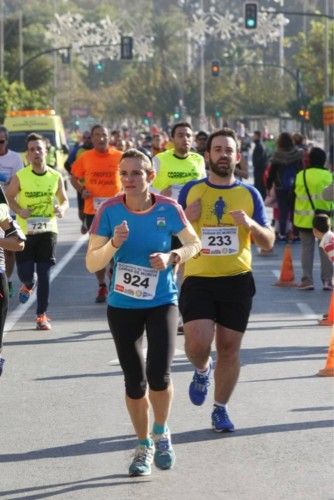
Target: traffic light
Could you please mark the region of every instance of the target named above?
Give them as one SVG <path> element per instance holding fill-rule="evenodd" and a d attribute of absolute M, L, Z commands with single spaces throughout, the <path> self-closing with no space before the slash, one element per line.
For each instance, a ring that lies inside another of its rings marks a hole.
<path fill-rule="evenodd" d="M 307 110 L 305 110 L 305 112 L 304 117 L 305 121 L 309 121 L 310 117 L 310 112 Z"/>
<path fill-rule="evenodd" d="M 245 28 L 248 29 L 256 29 L 257 27 L 257 12 L 258 6 L 256 2 L 246 2 L 244 5 L 244 16 Z"/>
<path fill-rule="evenodd" d="M 133 57 L 133 38 L 130 36 L 122 36 L 121 39 L 121 59 L 128 60 L 132 59 Z"/>
<path fill-rule="evenodd" d="M 214 77 L 218 77 L 220 73 L 220 65 L 219 61 L 215 60 L 211 62 L 211 75 Z"/>
<path fill-rule="evenodd" d="M 99 61 L 99 62 L 95 64 L 95 69 L 97 73 L 102 73 L 104 70 L 105 66 L 103 62 Z"/>
<path fill-rule="evenodd" d="M 305 119 L 306 113 L 306 112 L 304 108 L 300 108 L 298 111 L 298 114 L 301 119 Z"/>
<path fill-rule="evenodd" d="M 176 120 L 180 119 L 180 111 L 179 107 L 176 106 L 174 112 L 174 119 Z"/>
<path fill-rule="evenodd" d="M 215 112 L 215 116 L 216 118 L 220 118 L 222 115 L 221 111 L 216 110 Z"/>

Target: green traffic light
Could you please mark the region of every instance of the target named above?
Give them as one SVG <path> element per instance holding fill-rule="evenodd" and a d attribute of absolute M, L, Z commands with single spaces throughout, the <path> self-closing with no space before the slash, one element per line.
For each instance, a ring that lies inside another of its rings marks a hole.
<path fill-rule="evenodd" d="M 246 2 L 244 5 L 244 12 L 245 28 L 248 29 L 256 29 L 257 27 L 257 16 L 258 6 L 256 2 Z"/>

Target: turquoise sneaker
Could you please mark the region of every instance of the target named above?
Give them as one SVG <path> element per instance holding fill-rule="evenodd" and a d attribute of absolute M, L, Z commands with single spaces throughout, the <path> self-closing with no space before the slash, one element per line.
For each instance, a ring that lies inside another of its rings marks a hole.
<path fill-rule="evenodd" d="M 165 433 L 161 434 L 152 434 L 152 438 L 154 442 L 155 446 L 154 461 L 155 465 L 160 469 L 164 470 L 171 469 L 175 463 L 176 458 L 175 453 L 172 447 L 170 431 L 169 432 L 169 428 Z"/>
<path fill-rule="evenodd" d="M 151 465 L 153 461 L 154 451 L 154 446 L 149 447 L 142 445 L 138 445 L 135 450 L 134 458 L 129 468 L 129 476 L 131 477 L 142 476 L 146 476 L 151 474 Z"/>

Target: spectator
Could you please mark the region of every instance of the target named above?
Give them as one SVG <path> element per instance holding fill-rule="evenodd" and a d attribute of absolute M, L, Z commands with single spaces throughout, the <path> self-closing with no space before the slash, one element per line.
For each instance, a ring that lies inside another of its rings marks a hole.
<path fill-rule="evenodd" d="M 319 240 L 319 247 L 322 248 L 331 262 L 334 263 L 334 234 L 331 230 L 331 223 L 330 218 L 327 214 L 321 213 L 315 215 L 313 219 L 313 225 L 312 223 L 314 237 Z"/>
<path fill-rule="evenodd" d="M 294 133 L 292 137 L 293 141 L 297 148 L 301 150 L 303 154 L 302 158 L 303 166 L 305 169 L 309 164 L 309 154 L 305 136 L 300 133 Z"/>
<path fill-rule="evenodd" d="M 206 145 L 208 137 L 208 134 L 204 131 L 199 131 L 195 136 L 195 151 L 199 154 L 203 156 L 204 156 L 206 149 Z"/>
<path fill-rule="evenodd" d="M 263 199 L 265 199 L 266 193 L 266 187 L 264 181 L 264 175 L 265 169 L 267 165 L 268 159 L 267 153 L 263 145 L 261 138 L 261 131 L 255 131 L 253 135 L 253 141 L 255 145 L 252 156 L 253 169 L 254 181 L 254 185 L 260 193 Z"/>
<path fill-rule="evenodd" d="M 324 188 L 330 185 L 332 181 L 332 174 L 325 168 L 326 159 L 326 155 L 325 151 L 317 147 L 313 147 L 309 154 L 310 166 L 297 174 L 294 191 L 295 191 L 295 202 L 293 218 L 294 225 L 298 228 L 301 240 L 301 251 L 302 277 L 299 287 L 300 290 L 314 290 L 313 273 L 313 269 L 315 238 L 312 229 L 313 218 L 316 210 L 331 211 L 334 205 L 333 202 L 324 200 L 322 194 Z M 333 271 L 333 267 L 327 258 L 322 248 L 319 248 L 320 263 L 321 271 L 321 277 L 323 284 L 323 290 L 331 291 L 333 288 L 332 283 Z"/>
<path fill-rule="evenodd" d="M 279 228 L 278 241 L 287 241 L 288 220 L 291 216 L 292 210 L 293 188 L 294 182 L 298 171 L 302 169 L 302 151 L 294 145 L 291 135 L 287 132 L 282 132 L 279 137 L 277 143 L 277 148 L 271 159 L 271 165 L 267 181 L 267 188 L 269 192 L 274 184 L 279 211 Z"/>

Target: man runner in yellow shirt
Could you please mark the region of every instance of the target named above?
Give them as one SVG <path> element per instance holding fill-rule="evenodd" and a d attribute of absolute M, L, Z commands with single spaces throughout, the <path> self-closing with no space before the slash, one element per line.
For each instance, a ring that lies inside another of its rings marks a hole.
<path fill-rule="evenodd" d="M 235 132 L 227 127 L 215 132 L 208 138 L 206 155 L 209 166 L 208 178 L 188 183 L 181 191 L 179 200 L 202 243 L 202 252 L 185 263 L 184 275 L 179 304 L 184 323 L 185 343 L 186 354 L 195 367 L 195 372 L 189 388 L 189 396 L 192 403 L 199 406 L 203 404 L 207 396 L 213 362 L 210 356 L 212 341 L 216 340 L 216 353 L 214 405 L 211 417 L 213 430 L 217 432 L 231 432 L 235 429 L 227 414 L 227 403 L 237 382 L 240 368 L 239 355 L 242 338 L 247 326 L 255 288 L 251 264 L 251 238 L 261 249 L 270 250 L 274 242 L 274 234 L 270 227 L 261 195 L 253 186 L 244 184 L 235 178 L 235 168 L 240 159 L 239 143 Z"/>

